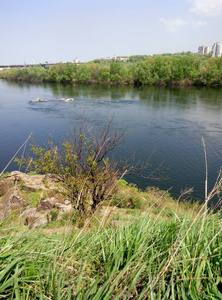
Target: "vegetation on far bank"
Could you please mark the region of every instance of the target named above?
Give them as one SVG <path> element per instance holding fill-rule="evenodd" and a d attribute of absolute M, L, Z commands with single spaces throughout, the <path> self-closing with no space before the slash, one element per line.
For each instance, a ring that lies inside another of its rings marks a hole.
<path fill-rule="evenodd" d="M 71 83 L 93 84 L 120 85 L 126 84 L 131 85 L 186 85 L 209 86 L 222 86 L 222 57 L 209 58 L 208 56 L 187 53 L 170 55 L 171 54 L 148 56 L 134 56 L 130 57 L 129 61 L 125 63 L 121 62 L 115 62 L 105 63 L 98 59 L 91 62 L 78 65 L 70 62 L 53 65 L 46 69 L 40 66 L 33 67 L 4 70 L 0 73 L 0 78 L 15 81 L 40 82 Z"/>

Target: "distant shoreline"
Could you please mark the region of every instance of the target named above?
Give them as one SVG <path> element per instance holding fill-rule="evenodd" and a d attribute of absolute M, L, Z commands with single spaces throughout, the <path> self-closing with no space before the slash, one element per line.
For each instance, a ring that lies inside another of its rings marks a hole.
<path fill-rule="evenodd" d="M 145 57 L 144 60 L 138 59 L 131 62 L 115 62 L 105 63 L 98 60 L 83 64 L 77 65 L 74 63 L 61 63 L 53 65 L 46 69 L 42 66 L 30 66 L 26 68 L 21 68 L 5 69 L 0 72 L 0 78 L 17 82 L 42 83 L 84 84 L 91 85 L 96 85 L 100 84 L 107 85 L 120 85 L 143 86 L 147 85 L 162 86 L 199 86 L 222 87 L 222 57 L 209 58 L 203 55 L 191 54 L 181 55 L 161 55 L 149 58 Z"/>

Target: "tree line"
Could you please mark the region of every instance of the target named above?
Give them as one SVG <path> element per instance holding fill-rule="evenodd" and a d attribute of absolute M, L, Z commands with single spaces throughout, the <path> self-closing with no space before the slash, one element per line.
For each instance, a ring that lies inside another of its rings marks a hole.
<path fill-rule="evenodd" d="M 18 68 L 0 71 L 0 78 L 15 81 L 38 82 L 47 82 L 71 84 L 79 83 L 84 84 L 131 85 L 186 85 L 209 86 L 222 86 L 222 57 L 209 58 L 203 55 L 188 54 L 180 55 L 166 55 L 144 56 L 132 56 L 128 63 L 118 62 L 103 63 L 97 60 L 79 65 L 70 62 L 55 64 L 46 69 L 40 66 L 33 66 L 26 68 Z"/>

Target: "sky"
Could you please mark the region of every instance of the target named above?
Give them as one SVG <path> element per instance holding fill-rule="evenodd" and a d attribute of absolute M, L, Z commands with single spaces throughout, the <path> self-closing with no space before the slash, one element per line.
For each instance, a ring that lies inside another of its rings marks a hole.
<path fill-rule="evenodd" d="M 58 62 L 73 62 L 74 58 L 79 58 L 81 62 L 86 62 L 97 58 L 119 56 L 142 55 L 148 55 L 164 53 L 173 53 L 185 51 L 197 52 L 199 46 L 205 45 L 211 48 L 214 42 L 222 42 L 222 0 L 114 0 L 110 1 L 102 0 L 0 0 L 0 65 L 31 63 Z"/>

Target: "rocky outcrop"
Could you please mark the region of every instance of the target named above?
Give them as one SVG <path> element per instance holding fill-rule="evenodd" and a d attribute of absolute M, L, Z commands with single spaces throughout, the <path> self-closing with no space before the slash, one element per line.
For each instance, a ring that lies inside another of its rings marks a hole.
<path fill-rule="evenodd" d="M 61 199 L 57 195 L 58 186 L 55 178 L 49 174 L 48 176 L 40 175 L 30 175 L 22 173 L 23 172 L 14 171 L 3 180 L 0 183 L 0 222 L 12 214 L 18 215 L 21 223 L 30 227 L 30 228 L 42 226 L 49 222 L 60 219 L 62 218 L 64 213 L 68 213 L 72 211 L 73 207 L 70 201 Z M 30 199 L 33 195 L 38 198 L 35 204 L 31 203 Z"/>

